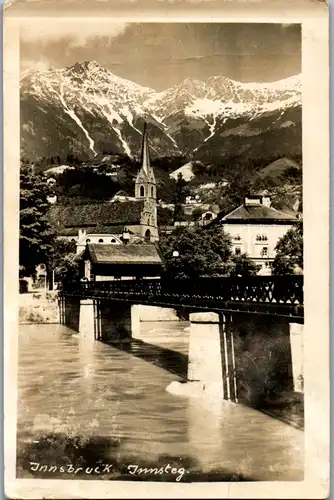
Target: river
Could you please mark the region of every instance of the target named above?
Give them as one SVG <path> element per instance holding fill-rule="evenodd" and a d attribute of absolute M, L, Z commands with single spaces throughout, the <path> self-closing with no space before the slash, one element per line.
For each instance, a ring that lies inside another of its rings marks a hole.
<path fill-rule="evenodd" d="M 188 344 L 187 323 L 179 322 L 141 322 L 141 340 L 135 340 L 129 348 L 124 350 L 87 338 L 62 325 L 21 325 L 19 339 L 17 466 L 18 477 L 143 480 L 158 481 L 203 481 L 246 480 L 251 481 L 282 480 L 303 480 L 304 432 L 246 406 L 208 399 L 188 398 L 171 394 L 165 389 L 172 381 L 180 381 L 185 373 Z"/>

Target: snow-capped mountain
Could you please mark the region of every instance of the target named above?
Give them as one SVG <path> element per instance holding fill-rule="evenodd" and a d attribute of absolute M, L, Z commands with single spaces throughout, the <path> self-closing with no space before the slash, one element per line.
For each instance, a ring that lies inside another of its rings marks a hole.
<path fill-rule="evenodd" d="M 163 118 L 182 110 L 186 115 L 203 117 L 208 115 L 229 117 L 241 115 L 246 113 L 253 116 L 266 110 L 271 110 L 296 104 L 300 104 L 301 94 L 301 84 L 299 76 L 289 78 L 271 83 L 242 83 L 234 81 L 223 76 L 214 76 L 205 81 L 188 78 L 178 85 L 160 93 L 152 93 L 144 103 L 147 108 L 153 110 L 155 114 Z"/>
<path fill-rule="evenodd" d="M 24 152 L 45 156 L 65 150 L 78 153 L 87 152 L 92 156 L 103 150 L 113 150 L 131 156 L 138 153 L 141 141 L 141 132 L 145 118 L 149 121 L 155 138 L 153 148 L 160 155 L 164 148 L 177 153 L 177 147 L 165 131 L 163 125 L 148 114 L 142 102 L 155 92 L 154 91 L 118 77 L 94 62 L 85 62 L 66 69 L 54 69 L 46 72 L 30 71 L 23 74 L 21 80 L 21 111 L 22 147 Z"/>
<path fill-rule="evenodd" d="M 244 151 L 253 151 L 252 144 L 256 144 L 254 155 L 259 155 L 258 147 L 272 147 L 285 149 L 301 147 L 301 84 L 299 76 L 267 84 L 246 84 L 233 81 L 223 76 L 211 77 L 205 81 L 188 78 L 178 85 L 160 93 L 114 75 L 95 62 L 85 62 L 63 69 L 55 69 L 44 72 L 30 70 L 21 76 L 21 152 L 30 157 L 51 156 L 66 152 L 79 155 L 86 154 L 91 156 L 104 151 L 122 153 L 136 157 L 140 152 L 141 136 L 144 121 L 148 122 L 152 155 L 165 156 L 181 153 L 193 158 L 217 154 L 226 157 Z"/>
<path fill-rule="evenodd" d="M 226 136 L 236 136 L 235 147 L 244 139 L 266 132 L 271 128 L 288 127 L 293 126 L 300 130 L 301 120 L 301 82 L 299 76 L 267 84 L 248 83 L 244 84 L 234 81 L 222 76 L 210 77 L 206 82 L 193 79 L 187 79 L 179 85 L 163 92 L 150 95 L 143 105 L 156 115 L 160 117 L 181 150 L 189 154 L 193 153 L 197 156 L 205 152 L 209 155 L 216 150 L 217 145 L 226 151 Z M 218 147 L 220 155 L 224 153 Z M 213 142 L 217 143 L 213 149 Z"/>

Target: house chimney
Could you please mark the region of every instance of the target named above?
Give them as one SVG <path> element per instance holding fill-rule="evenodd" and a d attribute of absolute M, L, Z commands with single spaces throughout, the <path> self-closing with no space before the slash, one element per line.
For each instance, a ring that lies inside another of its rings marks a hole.
<path fill-rule="evenodd" d="M 260 205 L 261 203 L 261 197 L 259 196 L 249 195 L 245 197 L 244 201 L 244 205 L 247 206 L 253 206 Z"/>
<path fill-rule="evenodd" d="M 262 196 L 262 205 L 267 206 L 265 207 L 270 207 L 271 205 L 271 200 L 270 196 L 269 196 L 265 195 L 267 196 Z"/>

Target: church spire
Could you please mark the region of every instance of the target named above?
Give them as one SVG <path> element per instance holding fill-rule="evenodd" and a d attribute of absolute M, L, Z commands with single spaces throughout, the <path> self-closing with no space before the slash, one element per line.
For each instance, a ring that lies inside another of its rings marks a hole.
<path fill-rule="evenodd" d="M 150 157 L 148 140 L 147 129 L 147 124 L 145 121 L 143 131 L 142 148 L 141 155 L 142 169 L 148 177 L 149 174 L 150 168 Z"/>
<path fill-rule="evenodd" d="M 144 125 L 142 138 L 141 161 L 141 166 L 136 178 L 135 193 L 136 198 L 156 199 L 156 182 L 153 168 L 151 167 L 150 160 L 149 144 L 148 139 L 147 127 L 147 123 L 145 121 Z"/>

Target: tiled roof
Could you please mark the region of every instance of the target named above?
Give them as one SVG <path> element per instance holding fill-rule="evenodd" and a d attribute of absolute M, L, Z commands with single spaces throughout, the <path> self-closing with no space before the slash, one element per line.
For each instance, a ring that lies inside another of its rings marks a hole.
<path fill-rule="evenodd" d="M 295 216 L 282 212 L 270 207 L 260 204 L 258 205 L 242 205 L 237 208 L 228 214 L 222 217 L 220 217 L 223 222 L 228 221 L 226 222 L 241 221 L 283 221 L 288 221 L 293 222 L 298 220 Z"/>
<path fill-rule="evenodd" d="M 102 264 L 137 264 L 162 265 L 162 259 L 156 246 L 151 244 L 123 245 L 88 244 L 86 250 L 89 254 L 93 263 Z"/>
<path fill-rule="evenodd" d="M 78 236 L 78 229 L 76 228 L 62 228 L 62 231 L 60 232 L 58 232 L 58 236 Z"/>
<path fill-rule="evenodd" d="M 111 230 L 112 226 L 118 227 L 122 225 L 135 225 L 140 224 L 141 215 L 144 207 L 144 201 L 132 201 L 130 202 L 116 202 L 112 203 L 108 202 L 83 204 L 66 204 L 68 205 L 58 204 L 52 205 L 49 210 L 49 219 L 52 225 L 58 234 L 64 234 L 64 230 L 68 228 L 87 228 L 92 234 L 94 229 L 98 233 L 103 232 L 110 232 L 116 234 L 115 229 Z"/>
<path fill-rule="evenodd" d="M 116 226 L 110 225 L 98 225 L 98 226 L 86 229 L 86 233 L 89 234 L 122 234 L 124 230 L 124 225 L 114 225 Z M 132 234 L 131 230 L 128 232 Z"/>

